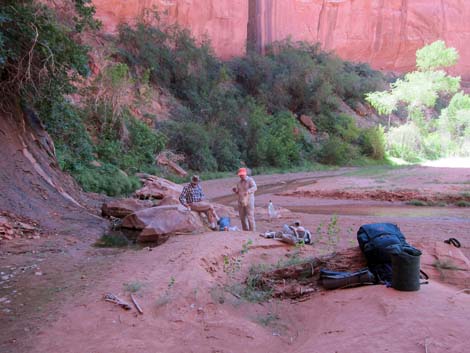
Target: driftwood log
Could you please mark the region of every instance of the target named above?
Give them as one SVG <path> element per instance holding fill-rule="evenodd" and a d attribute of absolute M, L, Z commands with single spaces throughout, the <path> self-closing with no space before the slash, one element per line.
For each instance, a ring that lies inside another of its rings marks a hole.
<path fill-rule="evenodd" d="M 259 289 L 264 290 L 269 289 L 273 297 L 280 298 L 288 298 L 297 300 L 301 300 L 312 293 L 323 290 L 320 281 L 320 269 L 327 269 L 337 271 L 356 271 L 367 266 L 365 259 L 359 248 L 351 248 L 324 256 L 312 258 L 299 259 L 295 260 L 291 259 L 292 264 L 262 272 L 257 275 L 256 285 Z"/>

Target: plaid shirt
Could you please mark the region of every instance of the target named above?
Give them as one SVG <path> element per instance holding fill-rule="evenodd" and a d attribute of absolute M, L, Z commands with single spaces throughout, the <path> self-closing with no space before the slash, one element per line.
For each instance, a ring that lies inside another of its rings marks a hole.
<path fill-rule="evenodd" d="M 205 197 L 203 192 L 202 189 L 199 184 L 194 185 L 190 183 L 184 187 L 182 192 L 179 198 L 179 201 L 184 205 L 202 201 Z"/>

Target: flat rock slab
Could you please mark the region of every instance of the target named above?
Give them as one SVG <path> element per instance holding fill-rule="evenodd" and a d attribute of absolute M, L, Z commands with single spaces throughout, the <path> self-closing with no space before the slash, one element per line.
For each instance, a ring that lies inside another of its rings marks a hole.
<path fill-rule="evenodd" d="M 195 213 L 184 209 L 183 207 L 175 205 L 166 206 L 154 207 L 138 211 L 128 216 L 123 219 L 122 227 L 124 228 L 141 230 L 137 238 L 137 242 L 148 242 L 159 241 L 165 236 L 177 234 L 192 234 L 204 231 L 204 226 L 199 216 Z"/>

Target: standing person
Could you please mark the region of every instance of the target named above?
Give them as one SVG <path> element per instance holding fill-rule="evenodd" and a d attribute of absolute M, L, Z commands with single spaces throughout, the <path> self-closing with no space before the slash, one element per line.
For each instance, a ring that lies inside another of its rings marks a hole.
<path fill-rule="evenodd" d="M 240 168 L 237 173 L 240 178 L 240 180 L 237 184 L 233 189 L 234 193 L 238 194 L 238 204 L 239 214 L 243 230 L 256 231 L 255 219 L 254 214 L 254 194 L 257 189 L 254 179 L 248 176 L 246 168 Z"/>
<path fill-rule="evenodd" d="M 218 217 L 213 206 L 209 202 L 205 201 L 205 196 L 200 185 L 199 186 L 200 179 L 198 175 L 193 175 L 190 183 L 184 187 L 180 196 L 179 200 L 183 206 L 187 207 L 191 210 L 197 212 L 201 212 L 205 213 L 207 217 L 210 224 L 210 228 L 213 230 L 217 229 L 216 223 L 218 222 Z"/>

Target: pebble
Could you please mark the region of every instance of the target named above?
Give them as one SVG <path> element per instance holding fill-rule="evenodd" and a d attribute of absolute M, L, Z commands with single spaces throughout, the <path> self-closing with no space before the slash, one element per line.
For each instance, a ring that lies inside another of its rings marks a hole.
<path fill-rule="evenodd" d="M 44 275 L 43 274 L 42 272 L 35 272 L 35 275 L 40 276 Z"/>
<path fill-rule="evenodd" d="M 0 278 L 5 281 L 9 279 L 11 277 L 9 275 L 5 275 Z"/>

